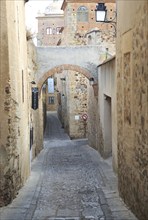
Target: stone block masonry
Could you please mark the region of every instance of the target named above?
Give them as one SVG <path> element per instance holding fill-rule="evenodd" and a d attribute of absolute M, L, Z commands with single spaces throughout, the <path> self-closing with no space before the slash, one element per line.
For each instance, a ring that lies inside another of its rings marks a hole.
<path fill-rule="evenodd" d="M 148 63 L 147 59 L 148 55 L 148 21 L 147 17 L 148 11 L 148 6 L 147 1 L 137 2 L 136 3 L 127 1 L 125 2 L 118 1 L 118 20 L 119 28 L 118 26 L 117 53 L 117 127 L 118 159 L 119 189 L 120 193 L 124 200 L 130 207 L 138 217 L 141 220 L 148 220 L 148 190 L 147 186 L 148 180 L 148 92 L 147 88 L 148 78 Z M 125 21 L 125 10 L 126 12 L 126 18 L 128 22 Z"/>
<path fill-rule="evenodd" d="M 68 101 L 67 106 L 69 118 L 69 134 L 71 138 L 83 138 L 87 137 L 87 121 L 85 121 L 82 119 L 82 115 L 85 113 L 87 113 L 87 93 L 88 79 L 83 75 L 77 72 L 70 71 L 68 75 L 68 81 L 69 81 L 67 85 L 68 97 Z"/>
<path fill-rule="evenodd" d="M 35 70 L 34 61 L 34 57 L 30 55 L 31 59 L 31 63 L 27 62 L 27 47 L 25 24 L 25 19 L 24 0 L 20 0 L 18 1 L 0 1 L 0 28 L 1 26 L 0 37 L 1 41 L 0 48 L 0 61 L 1 59 L 0 68 L 0 98 L 1 102 L 0 109 L 0 178 L 0 206 L 4 206 L 11 202 L 16 196 L 19 190 L 24 184 L 30 173 L 30 163 L 31 159 L 30 154 L 30 139 L 31 97 L 31 80 L 33 80 L 31 74 L 33 74 Z M 40 150 L 42 141 L 41 137 L 42 125 L 42 116 L 41 118 L 41 122 L 37 123 L 41 126 L 37 126 L 40 131 L 38 131 L 39 136 L 40 148 L 38 144 L 34 145 L 34 157 Z M 39 114 L 41 115 L 42 109 Z M 33 68 L 31 69 L 30 64 Z M 30 54 L 29 49 L 28 54 Z"/>
<path fill-rule="evenodd" d="M 1 29 L 0 35 L 1 41 L 0 47 L 1 51 L 1 64 L 0 69 L 1 75 L 0 84 L 1 82 L 0 91 L 1 108 L 0 117 L 1 126 L 0 148 L 1 162 L 0 160 L 1 171 L 0 186 L 1 191 L 0 200 L 0 206 L 6 205 L 11 202 L 16 195 L 18 190 L 24 183 L 28 176 L 30 172 L 29 151 L 28 109 L 27 96 L 27 58 L 26 37 L 26 33 L 24 19 L 24 1 L 1 1 L 0 13 L 1 17 L 1 21 L 0 25 Z"/>

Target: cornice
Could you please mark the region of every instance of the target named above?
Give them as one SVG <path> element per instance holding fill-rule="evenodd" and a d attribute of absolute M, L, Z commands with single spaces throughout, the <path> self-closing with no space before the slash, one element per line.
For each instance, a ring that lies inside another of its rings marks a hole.
<path fill-rule="evenodd" d="M 64 11 L 68 3 L 96 3 L 96 4 L 100 1 L 98 0 L 76 0 L 78 1 L 74 0 L 64 0 L 62 6 L 61 5 L 61 10 L 63 10 Z M 102 2 L 107 3 L 116 3 L 116 0 L 102 0 Z"/>

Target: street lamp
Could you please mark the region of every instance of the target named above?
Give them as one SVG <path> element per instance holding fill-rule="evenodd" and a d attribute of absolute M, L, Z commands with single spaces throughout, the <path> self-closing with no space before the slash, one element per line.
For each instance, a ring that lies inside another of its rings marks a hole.
<path fill-rule="evenodd" d="M 37 108 L 38 110 L 38 86 L 37 88 L 36 83 L 37 82 L 34 81 L 30 82 L 32 85 L 32 89 L 31 87 L 32 93 L 32 109 L 36 110 Z"/>
<path fill-rule="evenodd" d="M 115 11 L 115 15 L 113 19 L 107 20 L 107 10 L 105 4 L 106 3 L 98 3 L 98 5 L 96 5 L 95 13 L 96 17 L 96 22 L 111 23 L 115 30 L 115 37 L 116 35 L 116 20 L 115 22 L 116 17 L 116 13 Z"/>
<path fill-rule="evenodd" d="M 96 22 L 105 22 L 106 18 L 107 11 L 106 7 L 104 3 L 98 3 L 98 5 L 96 5 L 95 13 L 96 15 Z"/>
<path fill-rule="evenodd" d="M 64 77 L 63 78 L 59 78 L 61 79 L 59 80 L 66 81 L 66 78 Z"/>
<path fill-rule="evenodd" d="M 95 82 L 93 77 L 91 77 L 90 79 L 89 77 L 89 82 L 90 86 L 93 86 Z"/>

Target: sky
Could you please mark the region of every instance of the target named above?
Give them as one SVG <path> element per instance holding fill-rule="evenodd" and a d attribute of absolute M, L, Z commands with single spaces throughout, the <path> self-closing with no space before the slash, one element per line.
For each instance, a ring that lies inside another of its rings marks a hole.
<path fill-rule="evenodd" d="M 50 5 L 49 4 L 53 3 L 53 0 L 28 0 L 30 1 L 25 4 L 25 9 L 26 25 L 27 29 L 30 29 L 33 33 L 37 33 L 37 21 L 36 17 L 39 11 L 41 12 L 39 13 L 44 13 L 46 7 Z M 58 0 L 59 4 L 59 8 L 60 7 L 63 1 L 62 0 Z"/>

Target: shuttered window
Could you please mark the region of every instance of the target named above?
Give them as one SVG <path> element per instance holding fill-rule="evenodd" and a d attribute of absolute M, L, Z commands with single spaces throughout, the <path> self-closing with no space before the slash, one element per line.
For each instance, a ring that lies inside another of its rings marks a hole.
<path fill-rule="evenodd" d="M 88 9 L 84 6 L 82 6 L 78 8 L 77 13 L 77 21 L 80 22 L 88 22 Z"/>

